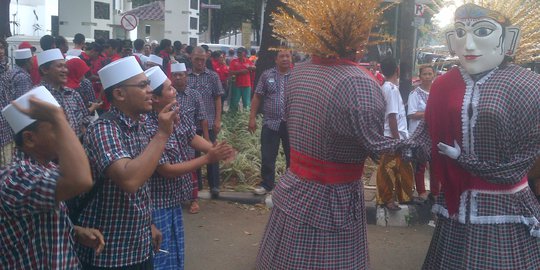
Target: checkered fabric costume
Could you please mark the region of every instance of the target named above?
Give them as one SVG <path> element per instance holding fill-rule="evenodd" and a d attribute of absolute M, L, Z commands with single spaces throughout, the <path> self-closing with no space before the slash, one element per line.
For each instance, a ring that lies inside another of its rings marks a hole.
<path fill-rule="evenodd" d="M 73 246 L 72 231 L 72 224 L 67 215 L 67 209 L 62 201 L 58 205 L 55 198 L 57 181 L 60 176 L 58 167 L 52 162 L 46 165 L 42 165 L 16 148 L 12 163 L 0 171 L 0 268 L 5 269 L 80 269 L 79 262 Z"/>
<path fill-rule="evenodd" d="M 70 88 L 62 87 L 59 89 L 54 88 L 53 86 L 42 80 L 41 85 L 45 86 L 51 93 L 60 105 L 64 111 L 67 119 L 70 125 L 75 132 L 78 137 L 82 137 L 84 128 L 88 123 L 89 121 L 89 112 L 82 98 L 78 92 Z"/>
<path fill-rule="evenodd" d="M 366 219 L 364 205 L 363 185 L 359 177 L 353 181 L 340 184 L 324 184 L 308 179 L 303 179 L 288 170 L 274 190 L 273 197 L 274 207 L 262 241 L 257 260 L 257 269 L 356 269 L 367 269 L 369 264 L 366 234 Z M 385 105 L 379 84 L 356 66 L 347 64 L 321 65 L 309 62 L 297 65 L 291 75 L 285 93 L 285 118 L 288 124 L 291 149 L 325 162 L 361 165 L 369 154 L 386 152 L 397 146 L 398 141 L 384 138 L 383 129 Z M 291 157 L 291 170 L 297 162 Z M 359 176 L 363 167 L 359 166 Z"/>
<path fill-rule="evenodd" d="M 11 99 L 14 100 L 21 96 L 33 88 L 33 84 L 32 82 L 30 73 L 23 69 L 18 66 L 14 66 L 12 73 L 11 82 L 12 86 L 11 91 Z"/>
<path fill-rule="evenodd" d="M 116 161 L 126 158 L 133 159 L 142 153 L 149 142 L 149 137 L 144 125 L 144 119 L 134 121 L 114 107 L 110 109 L 111 119 L 106 119 L 102 116 L 88 127 L 84 140 L 84 146 L 87 152 L 93 175 L 94 181 L 104 181 L 103 186 L 80 214 L 79 221 L 83 227 L 99 228 L 105 239 L 105 248 L 99 256 L 95 255 L 92 249 L 80 245 L 76 246 L 80 260 L 93 266 L 106 267 L 121 267 L 140 263 L 149 259 L 151 254 L 151 207 L 150 192 L 148 184 L 143 185 L 136 193 L 131 194 L 124 191 L 109 179 L 105 174 L 106 169 Z"/>
<path fill-rule="evenodd" d="M 89 102 L 93 102 L 97 103 L 98 101 L 94 91 L 92 85 L 91 81 L 87 79 L 83 79 L 80 83 L 80 87 L 76 89 L 75 89 L 80 95 L 83 100 L 83 103 L 88 106 Z"/>
<path fill-rule="evenodd" d="M 539 155 L 540 143 L 540 76 L 516 65 L 509 65 L 492 71 L 476 82 L 462 69 L 456 68 L 434 81 L 426 109 L 426 124 L 418 127 L 429 132 L 417 132 L 414 136 L 429 134 L 429 138 L 423 138 L 431 149 L 433 177 L 441 181 L 443 191 L 433 209 L 439 218 L 423 269 L 540 269 L 540 206 L 527 184 L 525 177 Z M 457 161 L 438 153 L 436 144 L 440 142 L 452 145 L 455 139 L 463 150 Z"/>

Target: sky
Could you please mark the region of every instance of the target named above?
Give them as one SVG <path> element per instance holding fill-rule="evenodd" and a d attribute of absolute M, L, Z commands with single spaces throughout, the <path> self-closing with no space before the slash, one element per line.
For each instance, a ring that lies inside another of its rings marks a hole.
<path fill-rule="evenodd" d="M 433 21 L 441 28 L 444 28 L 449 25 L 453 22 L 454 12 L 457 7 L 463 3 L 463 1 L 459 0 L 446 0 L 445 2 L 445 6 L 442 8 L 438 14 L 434 15 Z"/>

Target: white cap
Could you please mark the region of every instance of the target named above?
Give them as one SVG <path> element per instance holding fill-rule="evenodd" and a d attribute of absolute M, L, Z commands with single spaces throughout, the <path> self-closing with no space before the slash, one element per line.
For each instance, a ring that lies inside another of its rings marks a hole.
<path fill-rule="evenodd" d="M 152 54 L 151 54 L 148 59 L 147 62 L 151 62 L 161 66 L 163 65 L 163 59 L 160 57 L 156 55 Z"/>
<path fill-rule="evenodd" d="M 173 63 L 175 64 L 171 64 L 171 73 L 179 72 L 183 72 L 186 71 L 186 67 L 184 63 Z"/>
<path fill-rule="evenodd" d="M 152 90 L 153 91 L 161 85 L 168 79 L 164 72 L 163 72 L 159 66 L 155 66 L 148 69 L 144 72 L 150 81 L 150 86 Z"/>
<path fill-rule="evenodd" d="M 62 60 L 65 58 L 64 57 L 61 52 L 60 49 L 56 48 L 48 50 L 42 52 L 37 55 L 38 66 L 40 66 L 46 63 L 57 60 Z"/>
<path fill-rule="evenodd" d="M 2 114 L 9 124 L 13 130 L 15 135 L 23 129 L 36 121 L 25 114 L 21 112 L 11 104 L 9 104 L 2 110 Z M 39 99 L 60 107 L 60 106 L 56 100 L 48 90 L 43 86 L 39 86 L 29 91 L 14 101 L 24 109 L 29 108 L 29 99 L 32 94 Z"/>
<path fill-rule="evenodd" d="M 21 49 L 15 50 L 14 54 L 14 58 L 18 60 L 21 59 L 27 59 L 32 57 L 32 54 L 30 49 L 26 48 L 27 49 Z"/>
<path fill-rule="evenodd" d="M 130 56 L 118 60 L 111 63 L 100 69 L 98 72 L 103 88 L 106 89 L 117 84 L 133 77 L 142 73 L 144 73 L 139 64 L 134 56 Z"/>

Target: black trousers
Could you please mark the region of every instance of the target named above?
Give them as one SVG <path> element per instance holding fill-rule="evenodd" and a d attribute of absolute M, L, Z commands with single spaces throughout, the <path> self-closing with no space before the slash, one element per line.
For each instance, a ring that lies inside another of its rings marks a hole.
<path fill-rule="evenodd" d="M 261 175 L 262 179 L 261 186 L 270 191 L 274 188 L 275 182 L 275 166 L 279 148 L 280 140 L 285 154 L 287 169 L 290 165 L 290 150 L 289 139 L 286 122 L 282 121 L 280 124 L 278 132 L 273 130 L 264 125 L 261 131 L 261 154 L 262 158 L 261 165 Z"/>
<path fill-rule="evenodd" d="M 219 162 L 215 163 L 209 164 L 207 166 L 207 174 L 208 184 L 210 188 L 211 189 L 215 188 L 219 189 L 220 185 L 220 181 Z M 202 180 L 202 173 L 200 167 L 197 171 L 197 174 L 199 191 L 203 189 Z M 216 143 L 216 136 L 213 130 L 210 129 L 208 132 L 209 132 L 209 138 L 212 143 Z M 196 150 L 195 155 L 197 157 L 201 156 L 201 152 L 197 151 Z M 197 131 L 197 135 L 203 136 L 202 131 Z"/>

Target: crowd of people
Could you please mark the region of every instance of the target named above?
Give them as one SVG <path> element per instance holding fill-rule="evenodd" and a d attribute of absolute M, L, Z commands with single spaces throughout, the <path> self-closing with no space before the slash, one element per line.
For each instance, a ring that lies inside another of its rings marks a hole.
<path fill-rule="evenodd" d="M 356 0 L 349 3 L 337 2 L 333 7 L 345 15 L 336 19 L 333 38 L 321 40 L 318 34 L 302 36 L 287 26 L 299 23 L 298 17 L 276 17 L 275 32 L 310 56 L 309 61 L 294 65 L 291 49 L 284 47 L 273 51 L 275 66 L 263 72 L 254 88 L 256 51 L 249 56 L 244 48 L 221 53 L 202 46 L 193 47 L 165 39 L 158 44 L 114 39 L 86 43 L 83 34 L 75 35 L 72 49 L 64 37 L 42 36 L 40 54 L 26 41 L 14 53 L 13 69 L 5 60 L 5 42 L 0 42 L 1 161 L 4 166 L 0 172 L 0 267 L 10 269 L 184 269 L 184 237 L 182 204 L 188 202 L 191 214 L 199 212 L 198 191 L 203 187 L 201 167 L 206 166 L 208 185 L 212 199 L 220 196 L 219 162 L 234 160 L 235 150 L 226 142 L 218 140 L 226 93 L 230 94 L 229 113 L 238 112 L 239 101 L 250 114 L 247 130 L 257 132 L 257 113 L 262 110 L 261 145 L 261 183 L 253 190 L 257 196 L 272 192 L 273 207 L 256 262 L 257 269 L 365 269 L 369 268 L 362 176 L 365 159 L 369 157 L 377 161 L 377 202 L 389 211 L 400 211 L 400 203 L 425 203 L 429 198 L 423 177 L 429 163 L 430 191 L 437 226 L 422 269 L 536 269 L 540 267 L 540 205 L 527 183 L 529 179 L 536 193 L 540 158 L 540 76 L 512 63 L 520 33 L 500 11 L 468 3 L 456 9 L 454 30 L 447 35 L 451 52 L 458 56 L 461 64 L 435 80 L 435 69 L 427 64 L 419 67 L 420 84 L 409 94 L 406 107 L 400 92 L 398 61 L 390 56 L 372 64 L 370 71 L 357 64 L 371 28 L 361 23 L 372 23 L 379 16 L 377 0 Z M 303 1 L 289 1 L 290 8 L 303 16 L 301 24 L 314 26 L 323 14 L 336 11 L 317 6 L 315 10 L 299 9 Z M 275 167 L 280 143 L 285 151 L 287 172 L 276 182 Z M 342 22 L 360 10 L 363 14 L 353 38 L 339 27 L 352 27 Z"/>

